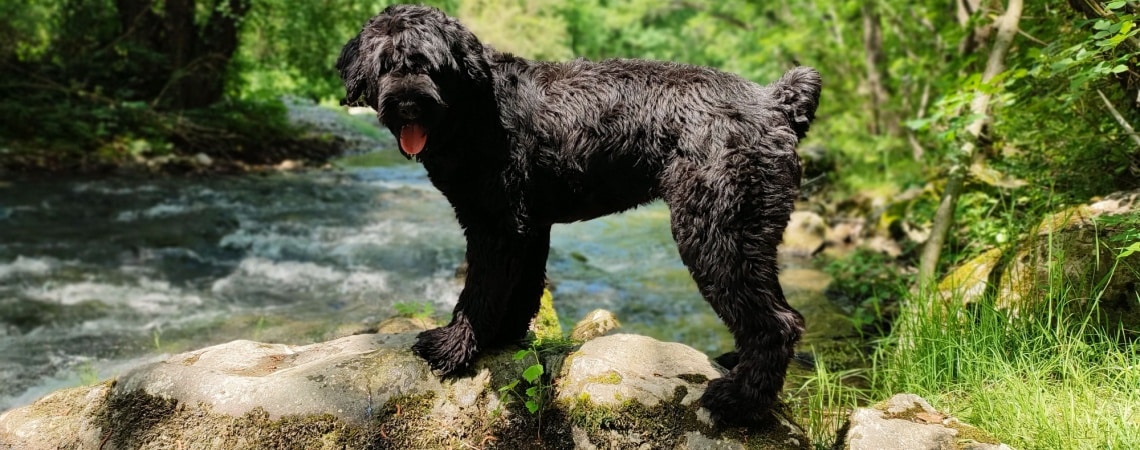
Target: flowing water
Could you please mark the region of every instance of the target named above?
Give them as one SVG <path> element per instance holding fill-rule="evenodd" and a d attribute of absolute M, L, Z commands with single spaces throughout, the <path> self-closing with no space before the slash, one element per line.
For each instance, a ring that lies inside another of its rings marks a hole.
<path fill-rule="evenodd" d="M 463 237 L 448 205 L 417 164 L 386 167 L 231 177 L 0 182 L 0 381 L 0 411 L 29 402 L 53 390 L 115 376 L 134 366 L 175 353 L 239 338 L 302 345 L 364 330 L 396 312 L 398 303 L 427 303 L 440 318 L 448 315 L 462 286 L 454 274 L 463 257 Z M 698 294 L 673 245 L 665 207 L 659 203 L 589 222 L 555 227 L 547 273 L 555 284 L 555 306 L 566 327 L 595 307 L 613 310 L 628 331 L 688 344 L 713 355 L 732 349 L 731 337 Z M 782 278 L 789 300 L 809 318 L 807 345 L 846 337 L 840 311 L 821 296 L 827 278 L 802 262 L 786 261 Z"/>

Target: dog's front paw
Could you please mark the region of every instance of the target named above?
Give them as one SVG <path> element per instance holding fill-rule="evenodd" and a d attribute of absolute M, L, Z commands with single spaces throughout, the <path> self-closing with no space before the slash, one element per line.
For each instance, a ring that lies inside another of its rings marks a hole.
<path fill-rule="evenodd" d="M 412 347 L 412 351 L 429 363 L 432 369 L 437 371 L 443 376 L 451 374 L 458 370 L 466 367 L 472 362 L 477 351 L 476 340 L 469 327 L 458 326 L 453 324 L 446 327 L 437 328 L 425 331 L 419 334 L 416 342 Z"/>
<path fill-rule="evenodd" d="M 774 395 L 766 395 L 741 385 L 733 378 L 728 377 L 711 380 L 700 400 L 701 406 L 709 410 L 714 420 L 719 423 L 734 424 L 757 423 L 770 416 L 771 410 L 776 402 Z"/>

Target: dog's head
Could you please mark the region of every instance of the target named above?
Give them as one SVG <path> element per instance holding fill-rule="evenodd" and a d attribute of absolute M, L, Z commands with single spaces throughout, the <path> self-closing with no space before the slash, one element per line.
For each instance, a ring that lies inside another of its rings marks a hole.
<path fill-rule="evenodd" d="M 368 21 L 360 33 L 344 46 L 336 64 L 347 91 L 342 104 L 365 104 L 377 110 L 379 120 L 398 138 L 401 151 L 407 156 L 419 154 L 431 142 L 444 137 L 449 131 L 445 125 L 452 110 L 462 105 L 466 97 L 490 87 L 490 68 L 484 56 L 484 48 L 474 35 L 457 21 L 435 8 L 411 5 L 393 5 Z"/>

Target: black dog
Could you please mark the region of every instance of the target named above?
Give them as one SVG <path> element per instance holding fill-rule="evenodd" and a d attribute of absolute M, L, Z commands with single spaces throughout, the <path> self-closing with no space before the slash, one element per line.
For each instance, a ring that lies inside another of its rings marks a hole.
<path fill-rule="evenodd" d="M 455 19 L 429 7 L 397 5 L 372 18 L 343 49 L 336 65 L 347 89 L 346 103 L 365 103 L 378 111 L 378 118 L 398 139 L 402 153 L 423 163 L 433 184 L 448 198 L 466 234 L 469 270 L 450 325 L 422 333 L 413 349 L 438 371 L 448 375 L 472 362 L 478 352 L 522 339 L 539 307 L 552 224 L 587 220 L 663 198 L 670 208 L 673 233 L 682 258 L 709 303 L 735 336 L 739 361 L 727 376 L 711 381 L 700 402 L 722 421 L 757 418 L 776 402 L 793 349 L 803 330 L 803 318 L 787 304 L 777 280 L 776 252 L 795 200 L 802 170 L 795 148 L 813 120 L 821 87 L 820 74 L 809 68 L 794 68 L 772 85 L 762 87 L 736 76 L 701 67 L 641 60 L 575 61 L 560 63 L 531 61 L 489 49 Z"/>

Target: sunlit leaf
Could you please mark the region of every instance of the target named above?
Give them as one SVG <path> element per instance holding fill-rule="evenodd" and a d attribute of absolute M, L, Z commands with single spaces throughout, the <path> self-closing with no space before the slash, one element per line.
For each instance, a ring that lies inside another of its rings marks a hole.
<path fill-rule="evenodd" d="M 544 372 L 543 366 L 538 364 L 528 367 L 523 373 L 523 378 L 528 382 L 532 383 L 541 376 Z"/>
<path fill-rule="evenodd" d="M 1125 258 L 1130 256 L 1135 253 L 1140 252 L 1140 242 L 1136 242 L 1128 247 L 1124 248 L 1120 255 L 1119 254 L 1118 259 Z"/>

